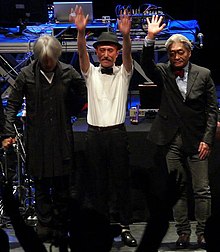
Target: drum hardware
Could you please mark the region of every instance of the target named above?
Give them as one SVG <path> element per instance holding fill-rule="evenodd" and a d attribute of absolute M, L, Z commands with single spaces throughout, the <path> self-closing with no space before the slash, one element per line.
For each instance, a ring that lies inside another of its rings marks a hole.
<path fill-rule="evenodd" d="M 16 135 L 15 137 L 16 141 L 12 146 L 10 150 L 4 150 L 4 153 L 2 155 L 2 165 L 0 168 L 1 175 L 0 178 L 6 181 L 11 181 L 13 188 L 13 195 L 18 199 L 19 203 L 19 209 L 23 217 L 27 224 L 32 226 L 36 225 L 36 218 L 34 205 L 35 203 L 34 199 L 35 193 L 34 189 L 33 182 L 30 178 L 26 173 L 25 169 L 26 159 L 26 155 L 24 143 L 25 123 L 25 116 L 22 116 L 23 130 L 22 134 L 20 134 L 17 127 L 14 123 L 13 125 Z M 0 226 L 6 226 L 10 224 L 10 220 L 4 212 L 4 207 L 2 202 L 0 198 Z M 16 177 L 10 178 L 8 173 L 9 169 L 9 161 L 11 161 L 11 153 L 14 153 L 13 157 L 13 161 L 15 161 L 16 170 L 15 173 Z M 22 115 L 27 115 L 23 113 Z"/>
<path fill-rule="evenodd" d="M 22 212 L 23 210 L 23 215 L 27 223 L 31 225 L 35 225 L 36 223 L 36 219 L 34 205 L 35 204 L 34 197 L 34 191 L 33 182 L 30 177 L 29 177 L 25 171 L 26 157 L 26 155 L 24 143 L 24 135 L 26 131 L 25 129 L 26 117 L 26 101 L 24 96 L 24 101 L 22 105 L 21 116 L 21 120 L 23 124 L 23 135 L 19 133 L 17 128 L 15 124 L 13 125 L 15 130 L 16 136 L 16 144 L 14 145 L 14 149 L 17 155 L 17 170 L 18 180 L 17 190 L 18 196 L 23 207 Z"/>
<path fill-rule="evenodd" d="M 24 209 L 24 216 L 27 223 L 28 224 L 32 226 L 35 226 L 37 221 L 35 211 L 34 204 L 35 206 L 35 199 L 34 201 L 35 196 L 34 183 L 32 179 L 30 177 L 25 171 L 24 167 L 26 163 L 25 141 L 26 137 L 26 98 L 24 95 L 23 99 L 22 108 L 18 114 L 17 116 L 19 116 L 22 123 L 22 129 L 23 135 L 19 133 L 17 129 L 15 127 L 17 141 L 19 146 L 18 147 L 19 154 L 21 158 L 20 162 L 21 161 L 23 165 L 20 170 L 23 172 L 23 181 L 21 181 L 23 185 L 26 189 L 26 193 L 23 198 L 24 199 L 23 203 Z M 20 146 L 20 150 L 19 152 L 19 148 Z"/>
<path fill-rule="evenodd" d="M 19 133 L 16 125 L 14 123 L 13 125 L 16 135 L 15 140 L 16 138 L 16 142 L 17 143 L 13 144 L 14 150 L 16 154 L 17 158 L 17 190 L 19 199 L 22 204 L 23 205 L 24 205 L 23 198 L 24 198 L 22 194 L 24 190 L 23 191 L 24 185 L 24 179 L 23 175 L 25 174 L 25 166 L 24 168 L 26 161 L 26 154 L 23 142 L 24 142 L 24 136 L 20 133 Z M 22 113 L 20 113 L 22 120 L 23 126 L 22 130 L 24 135 L 25 131 L 25 127 L 26 109 L 26 101 L 24 96 L 23 101 L 24 99 L 22 106 Z"/>
<path fill-rule="evenodd" d="M 1 228 L 5 227 L 7 222 L 4 214 L 4 206 L 1 198 L 0 201 L 0 228 Z M 2 187 L 2 182 L 3 184 L 6 178 L 5 170 L 3 165 L 1 161 L 0 165 L 1 169 L 0 170 L 1 172 L 0 177 L 0 181 Z M 5 153 L 4 151 L 3 157 L 4 157 Z"/>
<path fill-rule="evenodd" d="M 26 117 L 26 110 L 23 109 L 19 111 L 17 115 L 17 117 L 24 118 Z"/>
<path fill-rule="evenodd" d="M 0 173 L 0 181 L 1 187 L 4 186 L 2 185 L 8 181 L 8 168 L 7 155 L 7 151 L 2 148 L 1 147 L 1 151 L 4 151 L 1 153 L 1 157 L 2 159 L 0 163 L 0 168 L 1 166 Z M 6 215 L 5 214 L 3 201 L 0 197 L 0 228 L 4 228 L 10 226 L 10 218 Z"/>
<path fill-rule="evenodd" d="M 25 126 L 26 120 L 26 99 L 27 98 L 23 97 L 23 101 L 21 110 L 18 112 L 17 117 L 18 117 L 20 118 L 22 123 L 23 123 L 23 132 L 25 132 L 25 128 L 26 124 Z"/>
<path fill-rule="evenodd" d="M 29 176 L 26 171 L 26 153 L 25 149 L 26 131 L 26 99 L 24 96 L 21 110 L 18 112 L 17 116 L 22 123 L 19 123 L 19 127 L 17 129 L 17 124 L 13 124 L 14 129 L 15 133 L 15 142 L 8 150 L 0 149 L 1 154 L 0 167 L 0 179 L 6 181 L 10 181 L 12 185 L 13 189 L 13 195 L 18 199 L 19 203 L 19 209 L 25 221 L 28 225 L 35 226 L 37 218 L 36 219 L 35 209 L 34 204 L 35 206 L 35 193 L 33 180 Z M 4 207 L 2 201 L 0 197 L 0 226 L 6 226 L 10 224 L 10 220 L 6 213 L 4 213 Z"/>
<path fill-rule="evenodd" d="M 23 177 L 24 171 L 24 166 L 26 157 L 24 147 L 22 141 L 22 136 L 18 131 L 16 126 L 15 124 L 13 125 L 16 133 L 16 138 L 15 136 L 16 141 L 12 146 L 14 151 L 16 155 L 15 158 L 17 163 L 16 166 L 16 180 L 12 179 L 13 193 L 18 199 L 20 204 L 20 210 L 23 211 L 24 211 L 24 200 L 26 192 L 26 189 L 24 185 L 24 181 Z M 12 158 L 7 155 L 7 151 L 6 150 L 4 159 L 5 165 L 5 171 L 7 171 L 9 169 L 8 164 L 8 158 Z M 9 180 L 8 176 L 5 178 Z"/>
<path fill-rule="evenodd" d="M 15 150 L 15 151 L 18 155 L 18 156 L 19 162 L 21 157 L 22 162 L 25 164 L 26 160 L 26 154 L 22 140 L 22 134 L 19 133 L 15 124 L 13 124 L 16 134 L 16 142 L 18 143 L 13 146 Z M 18 163 L 20 164 L 20 162 Z"/>

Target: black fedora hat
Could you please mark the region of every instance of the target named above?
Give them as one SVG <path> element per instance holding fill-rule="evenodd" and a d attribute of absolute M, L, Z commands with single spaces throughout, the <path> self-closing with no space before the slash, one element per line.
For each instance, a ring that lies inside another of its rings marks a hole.
<path fill-rule="evenodd" d="M 93 47 L 96 48 L 97 48 L 98 45 L 109 44 L 113 44 L 117 45 L 118 49 L 121 49 L 122 47 L 122 46 L 118 41 L 118 39 L 116 33 L 112 32 L 108 31 L 110 32 L 102 32 L 100 36 L 98 37 L 96 42 L 94 44 L 93 42 Z"/>

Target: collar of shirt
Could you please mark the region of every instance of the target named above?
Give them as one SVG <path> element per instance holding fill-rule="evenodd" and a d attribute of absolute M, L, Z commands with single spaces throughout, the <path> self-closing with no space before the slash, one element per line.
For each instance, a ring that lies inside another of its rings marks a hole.
<path fill-rule="evenodd" d="M 48 72 L 48 73 L 41 70 L 40 71 L 49 83 L 51 84 L 53 80 L 54 74 L 54 72 Z"/>
<path fill-rule="evenodd" d="M 183 68 L 184 72 L 184 76 L 182 78 L 178 76 L 176 78 L 176 82 L 178 87 L 180 91 L 182 96 L 183 96 L 183 97 L 185 101 L 187 91 L 187 87 L 188 71 L 188 64 L 187 66 Z"/>

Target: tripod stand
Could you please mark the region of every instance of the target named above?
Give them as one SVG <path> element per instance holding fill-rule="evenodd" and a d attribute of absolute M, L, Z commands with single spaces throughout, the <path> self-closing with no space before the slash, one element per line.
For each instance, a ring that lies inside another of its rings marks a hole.
<path fill-rule="evenodd" d="M 26 222 L 27 222 L 31 225 L 35 225 L 36 221 L 35 211 L 34 206 L 34 191 L 33 182 L 27 172 L 25 168 L 26 162 L 25 141 L 26 137 L 25 135 L 26 131 L 26 101 L 25 96 L 23 99 L 24 101 L 22 105 L 22 109 L 18 114 L 21 120 L 22 124 L 22 130 L 23 134 L 20 134 L 15 124 L 14 123 L 14 127 L 16 134 L 16 140 L 15 150 L 17 157 L 17 174 L 18 178 L 17 191 L 21 206 L 23 206 L 24 216 L 26 218 Z"/>
<path fill-rule="evenodd" d="M 27 174 L 25 167 L 26 163 L 25 140 L 25 122 L 26 124 L 25 97 L 22 112 L 23 113 L 19 112 L 17 116 L 21 119 L 22 125 L 21 129 L 22 133 L 20 133 L 16 125 L 14 123 L 15 137 L 15 142 L 9 150 L 5 150 L 3 155 L 3 159 L 1 172 L 6 181 L 10 181 L 13 186 L 13 193 L 19 202 L 19 207 L 21 214 L 25 219 L 27 223 L 31 225 L 35 225 L 36 221 L 34 203 L 34 191 L 33 182 Z M 3 207 L 0 203 L 0 208 L 1 212 L 0 213 L 3 220 Z M 13 176 L 7 173 L 13 171 Z"/>

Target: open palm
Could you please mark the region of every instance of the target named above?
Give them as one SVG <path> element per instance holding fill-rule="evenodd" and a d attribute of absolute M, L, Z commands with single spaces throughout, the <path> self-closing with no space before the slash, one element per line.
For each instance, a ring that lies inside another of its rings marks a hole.
<path fill-rule="evenodd" d="M 85 29 L 88 22 L 88 16 L 89 18 L 88 14 L 86 17 L 84 14 L 81 6 L 76 5 L 75 10 L 71 9 L 71 12 L 69 16 L 69 21 L 74 23 L 76 26 L 78 30 L 83 30 Z"/>

